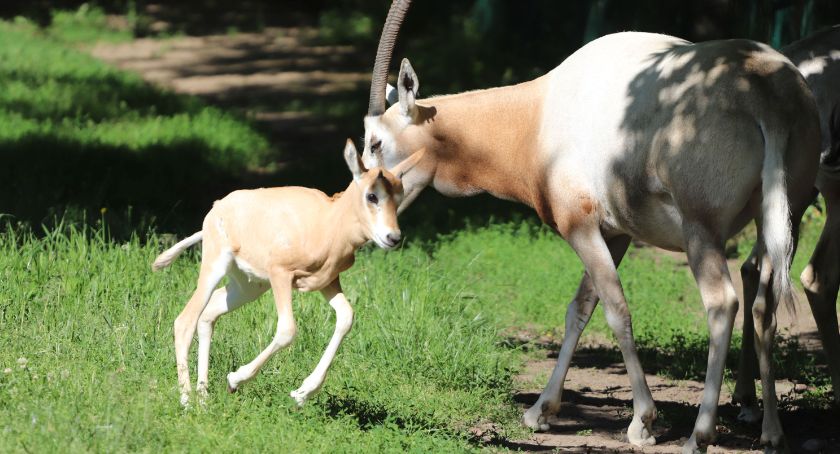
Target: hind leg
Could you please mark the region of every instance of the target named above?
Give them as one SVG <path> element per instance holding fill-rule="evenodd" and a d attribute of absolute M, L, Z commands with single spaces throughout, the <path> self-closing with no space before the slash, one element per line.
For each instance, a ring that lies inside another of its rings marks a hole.
<path fill-rule="evenodd" d="M 755 380 L 758 376 L 758 369 L 754 338 L 754 324 L 752 310 L 753 304 L 757 296 L 760 276 L 759 271 L 759 259 L 764 255 L 763 242 L 759 239 L 752 250 L 750 255 L 741 267 L 741 273 L 743 288 L 744 307 L 742 331 L 742 346 L 739 358 L 738 374 L 732 401 L 741 405 L 741 409 L 737 420 L 748 423 L 753 423 L 761 420 L 761 411 L 759 407 L 756 393 Z"/>
<path fill-rule="evenodd" d="M 256 299 L 266 291 L 269 287 L 268 283 L 262 282 L 249 282 L 246 276 L 236 269 L 232 269 L 228 274 L 228 282 L 225 288 L 215 290 L 199 319 L 197 328 L 198 336 L 198 353 L 197 382 L 196 389 L 200 399 L 205 397 L 207 393 L 209 366 L 209 356 L 212 336 L 215 322 L 219 317 L 240 307 Z"/>
<path fill-rule="evenodd" d="M 777 324 L 776 312 L 779 296 L 774 294 L 773 284 L 774 274 L 783 270 L 774 270 L 769 255 L 765 250 L 760 259 L 760 273 L 757 295 L 752 308 L 753 321 L 755 329 L 754 336 L 762 387 L 763 417 L 760 442 L 766 446 L 766 452 L 787 451 L 788 449 L 779 417 L 777 398 L 775 390 L 775 377 L 772 361 L 772 348 L 774 344 Z M 795 255 L 798 244 L 800 221 L 810 199 L 798 198 L 791 196 L 791 258 Z M 759 221 L 758 228 L 759 238 L 763 238 L 762 227 Z"/>
<path fill-rule="evenodd" d="M 691 269 L 700 290 L 702 300 L 706 311 L 710 337 L 707 370 L 700 408 L 692 435 L 683 448 L 683 452 L 695 452 L 714 441 L 716 436 L 715 427 L 717 420 L 717 412 L 726 356 L 728 351 L 735 317 L 738 307 L 736 292 L 732 284 L 725 258 L 723 238 L 701 224 L 689 224 L 683 228 L 687 246 L 686 251 Z"/>
<path fill-rule="evenodd" d="M 216 249 L 212 244 L 205 242 L 205 248 L 202 254 L 202 262 L 197 287 L 193 295 L 175 321 L 173 327 L 175 342 L 175 350 L 179 385 L 181 396 L 180 400 L 182 405 L 187 405 L 189 401 L 190 385 L 188 358 L 189 350 L 199 317 L 204 310 L 215 288 L 225 275 L 232 261 L 232 256 L 229 251 Z"/>
<path fill-rule="evenodd" d="M 826 204 L 827 220 L 811 259 L 800 277 L 821 337 L 823 347 L 827 357 L 832 383 L 835 405 L 840 406 L 840 332 L 838 332 L 837 305 L 838 289 L 840 289 L 840 181 L 822 183 L 821 187 Z"/>

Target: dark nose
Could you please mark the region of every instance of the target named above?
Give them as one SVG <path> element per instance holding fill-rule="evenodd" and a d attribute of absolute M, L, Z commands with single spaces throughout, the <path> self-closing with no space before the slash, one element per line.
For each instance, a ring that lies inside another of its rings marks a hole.
<path fill-rule="evenodd" d="M 387 233 L 386 237 L 387 241 L 392 245 L 396 245 L 400 241 L 401 237 L 401 233 L 399 231 L 395 232 Z"/>

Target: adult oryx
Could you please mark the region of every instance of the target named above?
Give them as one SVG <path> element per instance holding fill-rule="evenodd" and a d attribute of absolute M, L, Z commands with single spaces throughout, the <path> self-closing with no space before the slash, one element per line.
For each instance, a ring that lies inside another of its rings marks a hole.
<path fill-rule="evenodd" d="M 599 298 L 604 301 L 607 320 L 619 343 L 633 390 L 634 414 L 627 433 L 631 444 L 654 444 L 651 425 L 657 414 L 634 345 L 630 316 L 616 268 L 633 237 L 664 248 L 686 251 L 708 315 L 710 347 L 705 387 L 698 418 L 685 450 L 692 451 L 714 440 L 716 415 L 723 370 L 738 302 L 723 256 L 725 240 L 755 218 L 765 247 L 764 271 L 776 270 L 772 284 L 775 299 L 754 305 L 762 313 L 758 351 L 768 352 L 775 328 L 775 306 L 793 301 L 788 273 L 792 244 L 791 219 L 798 220 L 810 200 L 819 156 L 819 120 L 814 100 L 802 76 L 785 57 L 760 43 L 738 40 L 694 44 L 673 37 L 646 33 L 623 33 L 605 36 L 584 46 L 548 74 L 523 84 L 417 100 L 419 81 L 407 59 L 402 62 L 396 89 L 386 94 L 387 71 L 396 34 L 409 2 L 398 0 L 392 4 L 377 53 L 365 126 L 364 163 L 392 165 L 423 146 L 428 152 L 404 181 L 406 197 L 402 209 L 428 184 L 446 195 L 461 196 L 485 192 L 528 204 L 573 247 L 587 269 L 566 314 L 566 331 L 556 368 L 536 404 L 525 413 L 523 422 L 534 429 L 547 430 L 546 417 L 558 411 L 563 383 L 574 350 Z M 784 441 L 774 399 L 766 401 L 762 439 L 775 447 Z M 765 356 L 761 368 L 768 392 L 773 393 L 772 371 Z M 386 96 L 397 103 L 386 111 Z"/>
<path fill-rule="evenodd" d="M 782 51 L 798 68 L 805 78 L 815 97 L 819 112 L 822 133 L 821 148 L 821 163 L 816 182 L 816 188 L 823 194 L 827 216 L 824 228 L 810 262 L 800 277 L 813 313 L 828 360 L 831 375 L 835 404 L 840 406 L 840 338 L 836 309 L 836 304 L 840 282 L 840 189 L 840 26 L 834 26 L 785 47 Z M 753 378 L 755 374 L 751 357 L 754 351 L 752 314 L 749 308 L 758 289 L 759 271 L 755 251 L 742 268 L 745 298 L 744 331 L 742 352 L 735 394 L 735 399 L 743 405 L 739 418 L 748 421 L 755 421 L 760 417 Z"/>

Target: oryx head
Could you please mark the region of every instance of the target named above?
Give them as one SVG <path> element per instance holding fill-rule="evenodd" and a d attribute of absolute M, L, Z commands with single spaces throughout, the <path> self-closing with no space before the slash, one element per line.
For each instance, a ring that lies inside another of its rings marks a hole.
<path fill-rule="evenodd" d="M 368 113 L 364 120 L 365 132 L 365 139 L 362 157 L 364 164 L 369 167 L 382 166 L 389 168 L 402 161 L 414 151 L 423 148 L 434 149 L 432 137 L 426 132 L 424 127 L 432 109 L 417 105 L 415 101 L 419 90 L 419 81 L 409 61 L 404 59 L 401 65 L 396 88 L 387 84 L 388 68 L 399 28 L 408 9 L 411 0 L 394 0 L 383 28 L 378 48 L 372 76 Z M 433 179 L 436 166 L 434 153 L 430 152 L 404 177 L 405 197 L 399 211 L 408 206 Z M 386 100 L 391 106 L 386 111 Z"/>

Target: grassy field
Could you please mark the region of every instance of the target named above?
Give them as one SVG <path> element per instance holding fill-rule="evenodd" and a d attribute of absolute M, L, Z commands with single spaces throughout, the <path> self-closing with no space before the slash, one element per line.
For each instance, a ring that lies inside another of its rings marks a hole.
<path fill-rule="evenodd" d="M 88 28 L 70 24 L 64 15 L 58 14 L 53 28 L 42 30 L 25 21 L 0 22 L 0 140 L 0 151 L 4 164 L 0 169 L 0 179 L 6 189 L 0 193 L 0 213 L 13 213 L 18 220 L 38 224 L 52 221 L 53 216 L 97 219 L 106 211 L 113 228 L 121 227 L 126 235 L 142 222 L 172 229 L 186 220 L 195 221 L 224 188 L 250 169 L 266 165 L 270 147 L 265 138 L 243 119 L 189 97 L 178 95 L 152 87 L 133 74 L 116 70 L 69 46 L 67 42 L 90 37 L 80 31 L 95 28 L 97 15 L 87 19 Z"/>
<path fill-rule="evenodd" d="M 154 235 L 147 241 L 110 242 L 102 233 L 65 228 L 40 237 L 11 230 L 0 236 L 0 271 L 0 384 L 0 451 L 120 450 L 233 450 L 244 443 L 256 449 L 377 450 L 474 450 L 466 429 L 480 422 L 496 422 L 508 438 L 523 435 L 517 424 L 519 414 L 511 401 L 512 377 L 529 354 L 505 341 L 505 329 L 522 325 L 541 333 L 562 326 L 563 312 L 582 272 L 573 252 L 550 233 L 526 223 L 501 225 L 457 233 L 432 244 L 411 244 L 392 254 L 366 248 L 342 281 L 357 313 L 355 327 L 343 346 L 322 392 L 299 412 L 287 395 L 312 370 L 331 334 L 335 317 L 318 294 L 297 294 L 294 304 L 300 333 L 292 347 L 278 354 L 255 380 L 233 395 L 225 393 L 225 374 L 254 357 L 270 340 L 276 318 L 268 296 L 219 321 L 211 361 L 211 390 L 207 408 L 184 411 L 179 407 L 172 347 L 172 322 L 193 289 L 199 254 L 190 253 L 165 272 L 151 274 L 149 264 L 162 248 Z M 637 335 L 649 353 L 645 368 L 669 375 L 692 375 L 703 369 L 706 337 L 701 306 L 688 271 L 653 255 L 649 249 L 635 249 L 621 267 Z M 604 337 L 607 333 L 602 314 L 596 314 L 587 333 Z"/>
<path fill-rule="evenodd" d="M 225 392 L 225 374 L 251 359 L 271 340 L 276 316 L 267 296 L 219 321 L 211 356 L 210 395 L 206 408 L 183 409 L 179 406 L 172 342 L 172 322 L 191 293 L 197 276 L 198 251 L 191 251 L 163 273 L 152 273 L 148 265 L 172 238 L 159 232 L 195 230 L 201 210 L 244 172 L 267 165 L 274 151 L 266 138 L 245 119 L 199 101 L 152 88 L 133 75 L 111 69 L 71 47 L 104 37 L 89 26 L 105 19 L 93 13 L 57 15 L 52 28 L 40 31 L 26 21 L 0 22 L 0 149 L 5 165 L 0 167 L 0 213 L 12 213 L 11 221 L 0 233 L 0 452 L 157 451 L 262 450 L 368 452 L 391 451 L 470 451 L 484 448 L 469 437 L 469 427 L 489 421 L 498 425 L 502 437 L 524 436 L 512 398 L 514 376 L 532 353 L 507 337 L 512 329 L 561 339 L 564 311 L 583 271 L 574 253 L 552 233 L 528 220 L 470 228 L 436 238 L 425 235 L 391 254 L 366 247 L 342 282 L 356 310 L 356 323 L 339 353 L 322 392 L 299 411 L 288 396 L 313 369 L 333 331 L 334 315 L 319 294 L 296 294 L 294 306 L 299 329 L 295 343 L 270 361 L 257 378 L 232 396 Z M 648 248 L 632 248 L 620 270 L 646 370 L 674 377 L 698 378 L 705 367 L 707 334 L 698 292 L 685 266 Z M 817 373 L 811 355 L 796 355 L 797 345 L 787 344 L 779 358 L 782 374 L 824 386 L 827 376 Z M 600 308 L 585 335 L 602 340 L 611 338 Z M 819 216 L 806 227 L 801 248 L 810 254 L 820 226 Z M 429 229 L 429 225 L 403 225 L 406 234 Z M 793 269 L 797 276 L 805 261 L 800 253 Z M 107 32 L 106 39 L 128 39 L 118 32 Z"/>

